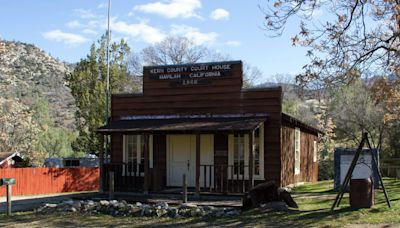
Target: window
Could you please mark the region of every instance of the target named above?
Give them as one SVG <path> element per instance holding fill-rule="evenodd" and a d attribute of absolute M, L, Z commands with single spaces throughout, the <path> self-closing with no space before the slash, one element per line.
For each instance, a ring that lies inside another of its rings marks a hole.
<path fill-rule="evenodd" d="M 124 149 L 123 160 L 126 165 L 128 165 L 123 169 L 127 169 L 128 174 L 133 175 L 137 175 L 138 171 L 141 175 L 144 171 L 143 165 L 144 163 L 144 153 L 143 149 L 144 143 L 144 138 L 140 135 L 124 135 Z M 125 170 L 124 173 L 126 173 Z"/>
<path fill-rule="evenodd" d="M 316 162 L 317 162 L 317 141 L 314 141 L 314 145 L 313 150 L 314 148 L 313 155 L 313 161 Z"/>
<path fill-rule="evenodd" d="M 300 136 L 300 130 L 299 128 L 295 128 L 295 132 L 294 153 L 294 171 L 295 175 L 299 174 L 300 172 Z"/>
<path fill-rule="evenodd" d="M 64 167 L 76 167 L 80 166 L 80 161 L 78 160 L 72 160 L 68 159 L 70 160 L 64 160 Z"/>
<path fill-rule="evenodd" d="M 239 133 L 229 134 L 228 153 L 228 163 L 230 168 L 228 170 L 228 177 L 235 179 L 239 176 L 240 179 L 243 176 L 248 179 L 249 157 L 249 139 L 248 134 Z M 253 150 L 254 152 L 253 157 L 254 179 L 263 180 L 264 178 L 264 126 L 262 125 L 253 132 Z"/>
<path fill-rule="evenodd" d="M 234 149 L 233 153 L 234 153 L 233 159 L 233 163 L 234 175 L 244 175 L 245 151 L 244 134 L 234 134 Z"/>

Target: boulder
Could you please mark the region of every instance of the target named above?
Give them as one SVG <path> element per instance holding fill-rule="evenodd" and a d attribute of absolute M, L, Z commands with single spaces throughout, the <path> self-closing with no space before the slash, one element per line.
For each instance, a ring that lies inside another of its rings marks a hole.
<path fill-rule="evenodd" d="M 253 207 L 257 207 L 261 204 L 268 202 L 275 201 L 279 201 L 278 188 L 274 182 L 273 181 L 269 181 L 264 183 L 259 184 L 249 191 L 249 193 Z"/>
<path fill-rule="evenodd" d="M 169 206 L 167 202 L 159 202 L 155 205 L 158 207 L 164 208 L 168 208 Z"/>
<path fill-rule="evenodd" d="M 176 218 L 178 215 L 179 209 L 173 207 L 169 207 L 168 210 L 167 215 L 172 218 Z"/>
<path fill-rule="evenodd" d="M 57 206 L 57 204 L 47 203 L 45 205 L 46 208 L 56 208 Z"/>
<path fill-rule="evenodd" d="M 142 203 L 138 202 L 136 202 L 136 206 L 138 207 L 142 207 Z"/>
<path fill-rule="evenodd" d="M 287 206 L 295 208 L 299 208 L 297 204 L 293 199 L 290 194 L 287 190 L 283 188 L 279 188 L 273 181 L 270 181 L 259 184 L 249 191 L 249 194 L 244 196 L 242 200 L 242 209 L 248 209 L 254 207 L 260 207 L 260 206 L 270 202 L 279 202 L 284 201 Z"/>
<path fill-rule="evenodd" d="M 235 209 L 228 211 L 224 214 L 227 216 L 236 216 L 240 215 L 240 211 Z"/>
<path fill-rule="evenodd" d="M 192 208 L 190 212 L 190 214 L 192 217 L 201 216 L 203 215 L 204 211 L 200 208 L 196 207 L 198 208 Z"/>
<path fill-rule="evenodd" d="M 100 200 L 100 205 L 103 206 L 107 206 L 111 203 L 109 201 L 105 200 Z"/>
<path fill-rule="evenodd" d="M 181 203 L 180 206 L 181 209 L 190 209 L 197 208 L 197 205 L 192 203 Z"/>
<path fill-rule="evenodd" d="M 156 209 L 156 215 L 159 217 L 166 215 L 168 212 L 165 208 L 159 208 L 161 209 Z"/>
<path fill-rule="evenodd" d="M 260 205 L 260 207 L 264 212 L 277 211 L 287 211 L 288 209 L 288 207 L 285 202 L 273 201 L 275 202 L 271 202 L 265 203 Z"/>
<path fill-rule="evenodd" d="M 283 188 L 279 188 L 278 190 L 279 194 L 279 198 L 285 202 L 288 206 L 294 208 L 298 208 L 298 205 L 297 204 L 291 196 L 289 192 L 285 189 Z"/>

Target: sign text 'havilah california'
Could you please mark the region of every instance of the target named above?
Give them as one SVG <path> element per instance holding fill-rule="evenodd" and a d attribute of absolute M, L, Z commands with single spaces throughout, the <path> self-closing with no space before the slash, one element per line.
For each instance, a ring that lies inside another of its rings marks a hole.
<path fill-rule="evenodd" d="M 222 63 L 220 64 L 216 63 L 211 64 L 204 64 L 184 65 L 170 66 L 154 67 L 149 70 L 150 75 L 149 76 L 150 80 L 171 80 L 171 86 L 199 85 L 209 84 L 211 82 L 205 79 L 212 78 L 216 78 L 223 77 L 231 75 L 232 65 L 231 63 Z"/>

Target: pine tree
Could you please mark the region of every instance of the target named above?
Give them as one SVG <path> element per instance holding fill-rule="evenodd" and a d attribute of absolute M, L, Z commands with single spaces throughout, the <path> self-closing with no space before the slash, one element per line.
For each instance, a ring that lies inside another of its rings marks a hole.
<path fill-rule="evenodd" d="M 91 45 L 90 52 L 86 58 L 81 60 L 77 65 L 74 71 L 68 76 L 69 86 L 76 101 L 78 108 L 76 116 L 79 135 L 73 146 L 74 150 L 88 153 L 97 151 L 99 147 L 95 130 L 105 124 L 106 90 L 107 77 L 106 36 L 103 35 L 96 46 L 95 42 Z M 110 50 L 110 87 L 111 93 L 118 93 L 127 91 L 131 81 L 128 69 L 128 63 L 127 59 L 130 53 L 130 49 L 127 43 L 123 39 L 118 43 L 112 43 Z"/>

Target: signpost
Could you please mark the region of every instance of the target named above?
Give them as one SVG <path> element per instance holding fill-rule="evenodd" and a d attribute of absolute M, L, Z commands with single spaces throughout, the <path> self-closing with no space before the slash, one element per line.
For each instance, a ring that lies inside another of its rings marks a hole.
<path fill-rule="evenodd" d="M 6 189 L 7 203 L 7 216 L 11 216 L 11 205 L 12 207 L 11 201 L 12 189 L 12 185 L 14 185 L 16 183 L 15 178 L 1 178 L 0 181 L 0 186 L 5 185 L 6 185 Z"/>

